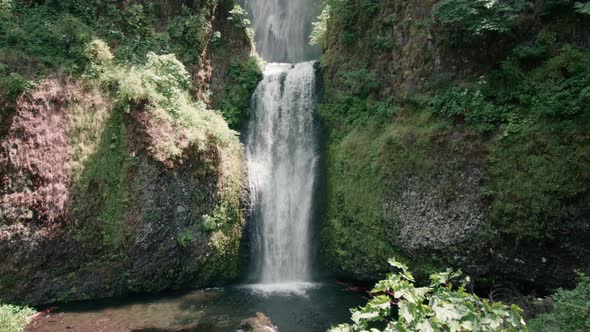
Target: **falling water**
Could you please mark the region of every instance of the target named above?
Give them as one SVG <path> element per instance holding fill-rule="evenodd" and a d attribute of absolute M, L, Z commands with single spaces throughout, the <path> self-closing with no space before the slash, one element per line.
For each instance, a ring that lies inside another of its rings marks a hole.
<path fill-rule="evenodd" d="M 242 0 L 252 20 L 256 38 L 256 48 L 261 57 L 268 62 L 298 62 L 318 59 L 321 48 L 309 46 L 309 36 L 312 30 L 312 22 L 317 18 L 319 0 Z"/>
<path fill-rule="evenodd" d="M 304 62 L 296 64 L 267 64 L 263 80 L 258 87 L 252 100 L 254 113 L 251 119 L 247 144 L 247 156 L 253 199 L 255 203 L 254 218 L 256 224 L 253 243 L 259 281 L 263 283 L 279 283 L 310 280 L 310 224 L 316 171 L 318 160 L 317 138 L 314 120 L 316 81 L 314 62 Z"/>
<path fill-rule="evenodd" d="M 263 79 L 257 88 L 252 99 L 252 114 L 249 125 L 246 152 L 253 206 L 252 254 L 256 281 L 264 285 L 279 285 L 279 290 L 287 283 L 308 282 L 311 274 L 310 225 L 312 217 L 312 207 L 318 157 L 318 141 L 314 116 L 316 101 L 316 78 L 315 61 L 301 62 L 317 58 L 318 51 L 308 45 L 308 36 L 317 11 L 316 0 L 245 0 L 246 8 L 250 13 L 256 34 L 257 50 L 264 60 L 274 62 L 300 62 L 295 64 L 283 63 L 270 63 L 266 65 Z"/>

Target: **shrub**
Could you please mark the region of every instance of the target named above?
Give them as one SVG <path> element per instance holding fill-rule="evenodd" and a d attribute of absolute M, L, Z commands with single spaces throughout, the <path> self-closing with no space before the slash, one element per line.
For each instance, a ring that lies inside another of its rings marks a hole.
<path fill-rule="evenodd" d="M 183 103 L 187 101 L 188 97 L 187 92 L 191 83 L 189 74 L 182 63 L 178 61 L 173 54 L 167 55 L 157 55 L 150 52 L 147 56 L 147 61 L 145 65 L 128 68 L 124 67 L 116 67 L 109 71 L 103 79 L 110 81 L 118 82 L 118 96 L 121 102 L 128 106 L 131 103 L 139 103 L 145 101 L 156 107 L 164 110 L 170 114 L 173 118 L 178 119 L 183 107 Z"/>
<path fill-rule="evenodd" d="M 193 101 L 189 93 L 191 79 L 183 64 L 175 58 L 174 54 L 164 55 L 157 55 L 153 53 L 149 53 L 145 64 L 137 66 L 113 65 L 97 66 L 100 73 L 100 81 L 111 88 L 116 96 L 118 107 L 126 112 L 139 111 L 139 116 L 155 126 L 152 129 L 153 145 L 150 149 L 156 158 L 166 163 L 180 156 L 183 147 L 194 143 L 200 151 L 204 151 L 215 145 L 222 147 L 232 146 L 235 142 L 235 132 L 229 129 L 227 124 L 219 114 L 207 109 L 203 103 Z"/>
<path fill-rule="evenodd" d="M 523 12 L 530 7 L 530 2 L 526 0 L 442 0 L 436 4 L 433 10 L 433 15 L 446 27 L 461 37 L 465 36 L 472 41 L 490 34 L 504 34 L 510 32 L 515 24 L 519 14 Z"/>
<path fill-rule="evenodd" d="M 0 0 L 0 13 L 9 13 L 13 8 L 13 1 L 11 0 Z"/>
<path fill-rule="evenodd" d="M 12 73 L 5 76 L 3 73 L 4 68 L 0 63 L 0 93 L 7 97 L 8 99 L 13 101 L 17 99 L 22 93 L 34 87 L 34 83 L 26 79 L 18 73 Z"/>
<path fill-rule="evenodd" d="M 234 23 L 235 26 L 239 28 L 246 28 L 250 26 L 251 22 L 247 17 L 247 13 L 245 9 L 244 9 L 239 5 L 235 5 L 233 9 L 229 11 L 230 17 L 227 19 Z"/>
<path fill-rule="evenodd" d="M 528 331 L 521 315 L 522 310 L 516 305 L 507 306 L 499 302 L 490 302 L 466 291 L 466 287 L 470 281 L 468 277 L 461 280 L 459 287 L 454 287 L 451 281 L 461 276 L 461 272 L 455 272 L 449 269 L 445 272 L 431 275 L 431 284 L 426 287 L 416 287 L 414 278 L 405 265 L 391 259 L 389 264 L 401 271 L 396 274 L 391 274 L 385 279 L 376 284 L 371 292 L 374 296 L 366 306 L 352 310 L 353 325 L 345 324 L 331 328 L 328 332 L 343 332 L 370 331 L 376 332 L 381 331 L 519 331 Z"/>
<path fill-rule="evenodd" d="M 553 307 L 552 311 L 538 316 L 529 322 L 531 331 L 590 331 L 590 277 L 580 273 L 578 275 L 579 280 L 576 288 L 572 290 L 559 289 L 552 297 Z"/>
<path fill-rule="evenodd" d="M 359 69 L 359 70 L 339 72 L 338 77 L 342 85 L 347 91 L 349 94 L 354 95 L 360 97 L 366 97 L 372 92 L 380 87 L 381 83 L 374 72 L 366 69 Z"/>
<path fill-rule="evenodd" d="M 380 8 L 380 1 L 378 0 L 362 0 L 361 4 L 364 11 L 364 12 L 370 16 L 377 14 Z"/>
<path fill-rule="evenodd" d="M 100 39 L 95 39 L 90 42 L 87 46 L 85 50 L 86 55 L 92 63 L 100 64 L 104 64 L 110 62 L 113 58 L 113 56 L 108 45 L 104 41 Z"/>
<path fill-rule="evenodd" d="M 246 10 L 239 5 L 235 5 L 233 9 L 229 11 L 229 15 L 228 20 L 233 22 L 234 26 L 241 29 L 245 29 L 247 35 L 251 43 L 254 43 L 255 39 L 255 33 L 253 28 L 251 28 L 251 21 L 247 18 L 248 14 Z"/>
<path fill-rule="evenodd" d="M 317 21 L 313 23 L 313 29 L 310 35 L 310 45 L 314 46 L 316 45 L 320 45 L 324 42 L 327 32 L 328 27 L 328 23 L 330 19 L 330 13 L 331 9 L 330 5 L 326 5 L 319 16 L 318 15 Z"/>
<path fill-rule="evenodd" d="M 231 84 L 227 85 L 226 90 L 226 95 L 219 107 L 220 111 L 228 123 L 230 127 L 235 129 L 239 127 L 242 123 L 248 119 L 250 112 L 250 106 L 251 96 L 262 76 L 262 72 L 260 66 L 259 61 L 256 57 L 252 56 L 245 61 L 241 63 L 235 60 L 230 63 L 230 68 L 229 72 L 231 80 Z"/>
<path fill-rule="evenodd" d="M 504 120 L 506 111 L 505 107 L 498 107 L 487 101 L 485 97 L 479 89 L 461 88 L 455 87 L 448 90 L 443 94 L 433 97 L 429 104 L 433 113 L 453 118 L 457 121 L 465 121 L 467 124 L 472 125 L 483 131 L 492 130 Z"/>
<path fill-rule="evenodd" d="M 173 45 L 172 51 L 185 63 L 197 63 L 200 59 L 201 52 L 206 44 L 208 36 L 208 18 L 204 15 L 193 10 L 183 5 L 181 11 L 171 19 L 170 23 L 167 30 Z"/>
<path fill-rule="evenodd" d="M 586 15 L 590 15 L 590 3 L 588 3 L 576 2 L 574 6 L 577 13 L 580 14 Z"/>
<path fill-rule="evenodd" d="M 19 307 L 11 305 L 4 304 L 0 304 L 0 331 L 7 332 L 20 332 L 24 331 L 28 323 L 28 318 L 36 312 L 32 309 L 27 307 Z"/>

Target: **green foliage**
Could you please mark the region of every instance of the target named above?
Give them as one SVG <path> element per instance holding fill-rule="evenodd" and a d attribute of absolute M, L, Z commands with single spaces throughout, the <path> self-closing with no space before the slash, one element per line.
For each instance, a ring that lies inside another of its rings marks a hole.
<path fill-rule="evenodd" d="M 23 332 L 28 324 L 28 317 L 36 313 L 33 309 L 26 307 L 20 307 L 12 305 L 4 304 L 0 303 L 0 331 L 7 332 Z"/>
<path fill-rule="evenodd" d="M 100 39 L 95 39 L 90 42 L 87 46 L 85 50 L 86 55 L 91 62 L 95 64 L 106 64 L 112 60 L 113 56 L 108 45 L 104 41 Z"/>
<path fill-rule="evenodd" d="M 378 271 L 382 269 L 382 257 L 387 257 L 395 254 L 394 250 L 387 239 L 383 235 L 385 227 L 382 217 L 383 184 L 379 175 L 379 161 L 380 133 L 382 129 L 375 126 L 371 126 L 367 128 L 354 130 L 342 138 L 334 140 L 327 150 L 325 154 L 328 167 L 326 193 L 328 204 L 320 236 L 323 247 L 323 254 L 326 258 L 325 264 L 342 268 L 348 271 L 353 271 L 359 275 L 365 275 L 367 270 Z"/>
<path fill-rule="evenodd" d="M 239 5 L 235 5 L 233 9 L 229 12 L 230 15 L 228 19 L 233 22 L 236 27 L 241 28 L 246 28 L 250 26 L 251 25 L 251 21 L 247 18 L 248 15 L 245 9 L 244 9 Z"/>
<path fill-rule="evenodd" d="M 171 49 L 179 58 L 184 64 L 199 63 L 202 50 L 206 45 L 208 36 L 208 31 L 207 26 L 209 23 L 207 17 L 202 14 L 183 5 L 180 12 L 173 16 L 167 28 L 167 31 L 170 37 Z"/>
<path fill-rule="evenodd" d="M 586 2 L 587 3 L 580 2 L 576 2 L 574 6 L 575 6 L 575 9 L 578 14 L 589 15 L 590 15 L 590 3 Z"/>
<path fill-rule="evenodd" d="M 190 242 L 194 239 L 193 232 L 191 229 L 183 229 L 177 236 L 177 241 L 181 246 L 186 248 Z"/>
<path fill-rule="evenodd" d="M 100 1 L 90 0 L 75 1 L 71 0 L 61 1 L 50 0 L 41 4 L 27 5 L 22 2 L 2 0 L 0 15 L 0 59 L 9 66 L 9 70 L 16 72 L 27 78 L 43 76 L 58 69 L 70 73 L 79 74 L 84 70 L 89 60 L 86 48 L 89 41 L 101 39 L 107 41 L 109 45 L 116 45 L 113 51 L 115 62 L 143 63 L 146 59 L 146 53 L 153 52 L 158 54 L 173 53 L 186 65 L 200 64 L 200 56 L 210 37 L 210 17 L 214 0 L 209 0 L 189 5 L 181 6 L 177 9 L 147 1 L 127 1 L 123 3 L 113 0 Z M 171 12 L 165 13 L 168 8 Z"/>
<path fill-rule="evenodd" d="M 11 0 L 0 0 L 0 15 L 6 16 L 10 14 L 13 8 L 13 1 Z"/>
<path fill-rule="evenodd" d="M 153 107 L 163 109 L 175 119 L 179 119 L 184 107 L 188 106 L 187 103 L 189 98 L 188 92 L 191 82 L 189 73 L 185 69 L 183 64 L 177 60 L 173 54 L 165 55 L 157 55 L 150 52 L 147 56 L 147 61 L 145 65 L 133 67 L 119 66 L 114 67 L 110 70 L 106 71 L 102 79 L 108 82 L 116 82 L 118 85 L 117 93 L 119 101 L 127 107 L 132 104 L 137 104 L 147 100 Z"/>
<path fill-rule="evenodd" d="M 446 27 L 456 34 L 455 38 L 465 37 L 472 41 L 476 41 L 491 34 L 505 34 L 510 32 L 515 24 L 519 14 L 531 7 L 530 1 L 526 0 L 442 0 L 437 3 L 433 10 L 433 15 Z"/>
<path fill-rule="evenodd" d="M 434 96 L 429 103 L 430 110 L 435 114 L 450 118 L 459 126 L 465 125 L 474 130 L 499 134 L 498 139 L 491 141 L 488 173 L 489 179 L 483 194 L 489 200 L 488 217 L 505 232 L 521 237 L 551 237 L 559 227 L 568 227 L 583 217 L 584 196 L 589 192 L 582 184 L 590 180 L 590 174 L 584 170 L 590 162 L 590 157 L 583 128 L 590 123 L 590 114 L 584 110 L 590 109 L 590 52 L 566 45 L 549 56 L 541 43 L 532 45 L 515 49 L 516 57 L 502 63 L 499 70 L 494 71 L 475 84 L 464 88 L 454 87 Z M 532 58 L 534 62 L 544 61 L 531 69 L 526 69 Z"/>
<path fill-rule="evenodd" d="M 466 288 L 470 281 L 468 277 L 461 280 L 458 287 L 453 287 L 452 280 L 461 277 L 461 272 L 456 272 L 450 269 L 445 272 L 434 274 L 430 276 L 431 284 L 426 287 L 416 287 L 414 278 L 405 265 L 391 259 L 388 264 L 401 271 L 396 274 L 389 274 L 387 278 L 377 283 L 371 292 L 374 296 L 366 306 L 352 310 L 352 325 L 346 324 L 331 328 L 329 332 L 380 331 L 519 331 L 527 331 L 525 323 L 521 316 L 522 310 L 515 305 L 508 306 L 498 302 L 493 303 L 468 292 Z"/>
<path fill-rule="evenodd" d="M 237 129 L 248 119 L 250 112 L 250 106 L 251 96 L 262 76 L 262 71 L 258 59 L 252 55 L 245 61 L 239 62 L 235 59 L 231 60 L 229 75 L 231 80 L 226 87 L 226 94 L 219 107 L 220 111 L 231 128 Z"/>
<path fill-rule="evenodd" d="M 477 89 L 470 89 L 453 87 L 443 94 L 435 96 L 430 102 L 430 107 L 433 113 L 453 118 L 459 121 L 464 121 L 468 124 L 483 130 L 494 130 L 503 118 L 502 116 L 505 110 L 497 107 L 491 103 L 487 101 L 481 91 Z"/>
<path fill-rule="evenodd" d="M 160 137 L 155 142 L 159 145 L 154 147 L 154 153 L 161 159 L 173 159 L 180 156 L 182 150 L 179 146 L 179 140 L 183 140 L 187 144 L 197 144 L 198 148 L 203 151 L 207 150 L 212 142 L 224 147 L 231 146 L 234 142 L 236 133 L 228 129 L 228 125 L 221 116 L 207 109 L 201 101 L 194 102 L 189 93 L 191 82 L 190 76 L 181 62 L 177 60 L 173 54 L 165 55 L 157 55 L 153 53 L 149 53 L 145 64 L 136 66 L 114 65 L 106 65 L 99 69 L 101 82 L 114 90 L 119 108 L 127 112 L 138 109 L 151 112 L 153 117 L 164 126 L 170 125 L 177 130 L 172 133 L 160 133 Z"/>
<path fill-rule="evenodd" d="M 369 93 L 379 88 L 381 84 L 377 78 L 374 72 L 366 69 L 361 69 L 353 71 L 347 71 L 339 73 L 339 78 L 343 88 L 347 89 L 348 94 L 363 98 L 368 97 Z"/>
<path fill-rule="evenodd" d="M 355 16 L 358 12 L 357 10 L 355 1 L 345 0 L 326 0 L 326 5 L 330 6 L 331 13 L 330 17 L 333 21 L 334 26 L 337 27 L 347 28 L 352 26 L 355 21 Z"/>
<path fill-rule="evenodd" d="M 375 46 L 379 51 L 383 51 L 392 49 L 393 47 L 393 42 L 389 37 L 385 36 L 378 36 L 375 41 Z"/>
<path fill-rule="evenodd" d="M 234 26 L 238 28 L 245 29 L 247 35 L 252 43 L 255 41 L 254 30 L 251 26 L 251 21 L 247 18 L 248 14 L 241 6 L 236 4 L 233 9 L 229 11 L 230 16 L 228 18 L 229 21 L 233 22 Z"/>
<path fill-rule="evenodd" d="M 529 322 L 530 331 L 558 331 L 562 332 L 571 331 L 590 331 L 590 277 L 579 272 L 578 277 L 578 283 L 576 288 L 572 290 L 559 289 L 552 297 L 553 309 L 549 312 L 538 316 Z"/>
<path fill-rule="evenodd" d="M 71 71 L 78 72 L 83 69 L 87 59 L 84 54 L 84 47 L 91 38 L 91 32 L 87 25 L 77 17 L 65 12 L 58 12 L 47 6 L 26 7 L 20 3 L 15 3 L 11 14 L 0 20 L 0 33 L 3 37 L 0 41 L 0 55 L 11 68 L 24 76 L 30 76 L 44 73 L 50 68 L 62 68 Z"/>
<path fill-rule="evenodd" d="M 366 12 L 369 16 L 373 16 L 376 15 L 381 7 L 381 4 L 379 0 L 362 0 L 361 3 L 362 9 L 363 7 L 365 14 Z"/>
<path fill-rule="evenodd" d="M 2 94 L 10 100 L 14 100 L 24 92 L 29 90 L 35 86 L 34 82 L 28 80 L 19 74 L 17 73 L 11 73 L 6 76 L 6 66 L 0 63 L 0 93 Z"/>
<path fill-rule="evenodd" d="M 74 207 L 77 216 L 83 216 L 97 222 L 98 230 L 88 227 L 84 229 L 90 232 L 89 236 L 96 236 L 97 230 L 102 236 L 103 243 L 116 248 L 121 242 L 123 235 L 122 227 L 126 201 L 125 184 L 130 158 L 126 150 L 125 141 L 125 128 L 122 112 L 114 110 L 105 124 L 102 133 L 98 134 L 98 140 L 96 150 L 84 163 L 84 167 L 74 187 L 76 193 Z M 86 213 L 93 213 L 92 217 L 87 216 Z"/>
<path fill-rule="evenodd" d="M 313 23 L 313 29 L 310 35 L 310 45 L 314 46 L 317 45 L 322 45 L 325 41 L 326 36 L 328 28 L 328 23 L 330 19 L 331 11 L 331 7 L 327 4 L 323 9 L 321 13 L 318 17 L 316 22 Z"/>

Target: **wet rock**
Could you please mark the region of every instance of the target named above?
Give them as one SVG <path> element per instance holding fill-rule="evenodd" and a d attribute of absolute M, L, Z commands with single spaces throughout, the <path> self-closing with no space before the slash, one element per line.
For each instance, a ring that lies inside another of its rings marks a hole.
<path fill-rule="evenodd" d="M 253 317 L 246 319 L 241 322 L 241 327 L 243 331 L 260 332 L 275 332 L 277 331 L 276 327 L 272 323 L 269 317 L 262 313 L 258 312 L 255 317 Z"/>

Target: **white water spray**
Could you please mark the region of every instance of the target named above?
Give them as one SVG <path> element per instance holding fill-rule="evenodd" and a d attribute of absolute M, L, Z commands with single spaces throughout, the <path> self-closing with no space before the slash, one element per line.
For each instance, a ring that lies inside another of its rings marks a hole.
<path fill-rule="evenodd" d="M 257 51 L 264 60 L 270 62 L 288 62 L 292 63 L 318 59 L 321 51 L 319 47 L 313 47 L 309 45 L 309 36 L 312 30 L 312 24 L 319 13 L 319 0 L 241 0 L 252 20 L 256 38 Z"/>
<path fill-rule="evenodd" d="M 252 97 L 252 114 L 249 125 L 246 152 L 253 206 L 252 229 L 252 258 L 256 281 L 261 284 L 257 289 L 272 292 L 282 290 L 291 291 L 310 287 L 311 271 L 311 225 L 314 195 L 319 155 L 317 130 L 314 118 L 316 103 L 316 67 L 314 61 L 302 62 L 319 57 L 319 49 L 308 46 L 308 38 L 313 20 L 317 14 L 316 0 L 245 0 L 245 6 L 250 13 L 256 34 L 257 50 L 264 60 L 274 62 L 301 62 L 296 64 L 280 63 L 271 63 L 266 66 L 263 79 Z"/>
<path fill-rule="evenodd" d="M 263 80 L 259 85 L 254 95 L 252 104 L 254 112 L 250 122 L 246 153 L 253 201 L 255 205 L 254 212 L 255 231 L 253 235 L 254 255 L 257 267 L 258 281 L 264 283 L 278 283 L 307 281 L 311 278 L 310 225 L 318 159 L 317 135 L 314 121 L 316 82 L 314 62 L 306 62 L 297 64 L 269 64 L 266 68 Z"/>

